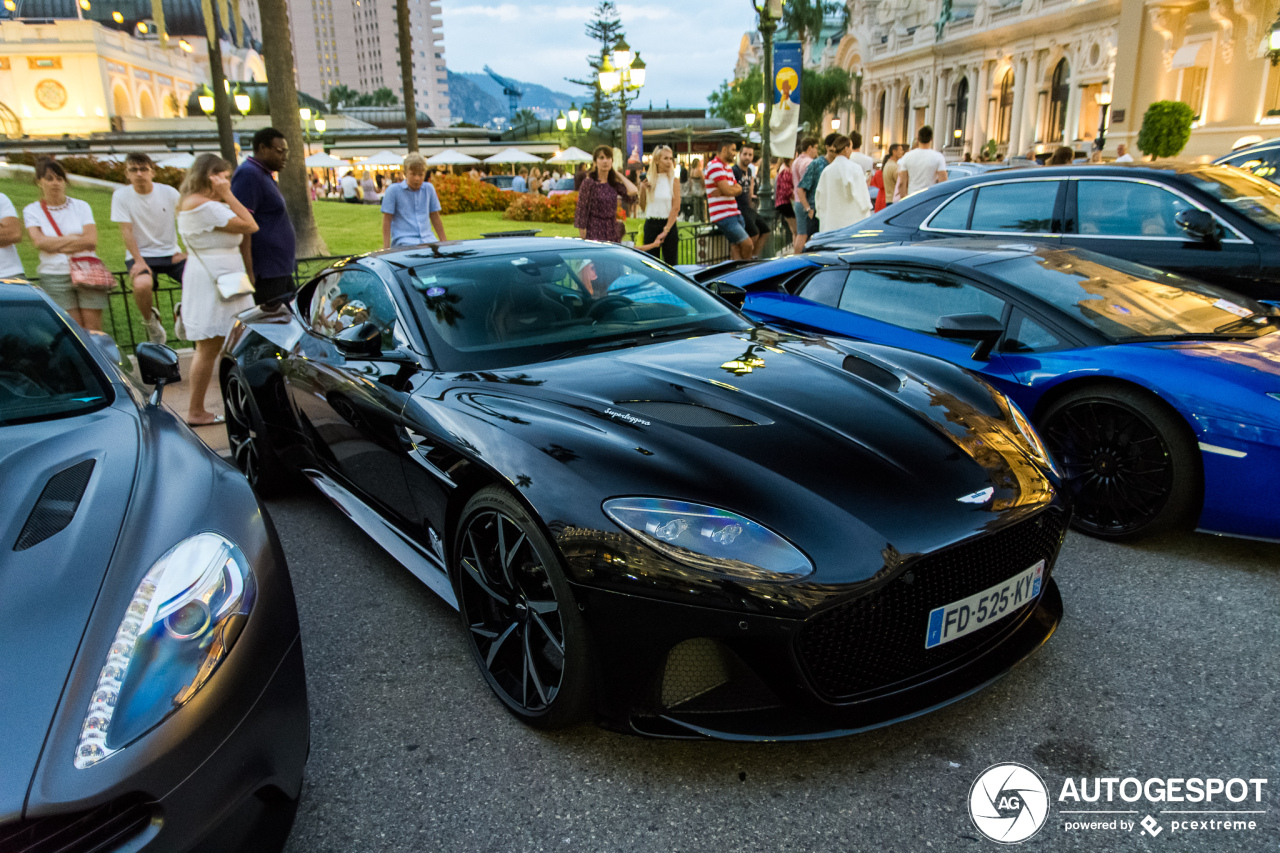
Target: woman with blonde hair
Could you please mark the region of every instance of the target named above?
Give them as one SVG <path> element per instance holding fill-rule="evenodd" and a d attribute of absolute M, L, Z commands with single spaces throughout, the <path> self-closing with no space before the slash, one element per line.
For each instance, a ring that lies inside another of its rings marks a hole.
<path fill-rule="evenodd" d="M 243 282 L 248 282 L 241 246 L 244 235 L 258 232 L 258 226 L 252 215 L 232 193 L 230 181 L 231 165 L 216 154 L 204 153 L 195 160 L 181 185 L 176 226 L 190 255 L 183 274 L 182 301 L 174 310 L 183 327 L 178 336 L 193 341 L 196 352 L 190 369 L 191 392 L 187 421 L 192 426 L 220 423 L 224 420 L 205 409 L 205 397 L 224 338 L 234 324 L 236 314 L 254 307 L 252 288 L 240 293 L 231 292 L 235 288 L 219 287 L 224 282 L 235 283 L 235 274 L 239 273 Z"/>
<path fill-rule="evenodd" d="M 36 159 L 34 173 L 41 199 L 26 206 L 22 212 L 28 233 L 39 252 L 38 271 L 41 288 L 83 328 L 90 331 L 102 331 L 102 313 L 108 304 L 107 292 L 78 287 L 72 282 L 71 257 L 96 257 L 97 230 L 92 211 L 87 202 L 66 196 L 67 177 L 64 168 L 49 156 Z"/>
<path fill-rule="evenodd" d="M 645 219 L 642 243 L 647 244 L 658 243 L 649 253 L 660 258 L 669 265 L 677 264 L 678 238 L 672 236 L 680 209 L 680 183 L 672 150 L 669 146 L 663 145 L 657 148 L 651 156 L 649 170 L 640 184 L 639 203 Z"/>

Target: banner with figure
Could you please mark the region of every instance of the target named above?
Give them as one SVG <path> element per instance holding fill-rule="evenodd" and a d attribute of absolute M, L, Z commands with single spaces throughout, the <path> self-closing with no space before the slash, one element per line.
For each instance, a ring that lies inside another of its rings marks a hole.
<path fill-rule="evenodd" d="M 772 156 L 788 158 L 794 155 L 799 122 L 801 95 L 800 79 L 802 64 L 801 42 L 778 42 L 773 45 L 773 104 L 770 125 Z"/>
<path fill-rule="evenodd" d="M 626 115 L 625 125 L 626 149 L 626 161 L 628 165 L 641 163 L 643 151 L 642 126 L 642 115 L 632 113 Z"/>

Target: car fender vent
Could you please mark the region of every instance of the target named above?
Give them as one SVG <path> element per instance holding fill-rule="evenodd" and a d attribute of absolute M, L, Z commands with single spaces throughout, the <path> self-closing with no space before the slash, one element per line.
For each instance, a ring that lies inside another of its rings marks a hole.
<path fill-rule="evenodd" d="M 15 551 L 23 551 L 53 536 L 68 526 L 74 517 L 92 474 L 95 464 L 95 460 L 86 460 L 56 474 L 50 478 L 26 521 L 13 549 Z"/>
<path fill-rule="evenodd" d="M 159 816 L 153 807 L 136 796 L 117 800 L 86 811 L 0 824 L 0 853 L 107 853 L 118 849 L 129 840 L 141 841 L 140 836 L 152 827 L 152 837 L 158 829 Z"/>
<path fill-rule="evenodd" d="M 877 386 L 894 393 L 900 392 L 903 384 L 903 379 L 890 370 L 863 357 L 854 355 L 846 355 L 842 363 L 842 369 Z"/>
<path fill-rule="evenodd" d="M 717 409 L 696 404 L 668 401 L 621 401 L 616 404 L 630 411 L 678 426 L 693 427 L 730 427 L 759 425 L 755 421 Z"/>

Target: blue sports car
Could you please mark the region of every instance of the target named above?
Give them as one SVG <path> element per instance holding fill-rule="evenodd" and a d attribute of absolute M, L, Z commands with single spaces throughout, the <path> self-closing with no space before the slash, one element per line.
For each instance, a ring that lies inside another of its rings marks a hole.
<path fill-rule="evenodd" d="M 816 253 L 755 264 L 706 268 L 694 275 L 720 294 L 746 290 L 744 310 L 754 318 L 793 330 L 887 344 L 941 357 L 974 371 L 1016 401 L 1039 428 L 1075 495 L 1075 527 L 1102 539 L 1131 540 L 1170 528 L 1192 526 L 1208 532 L 1280 541 L 1280 501 L 1274 496 L 1280 457 L 1280 313 L 1275 306 L 1175 275 L 1082 250 L 1016 241 L 942 240 L 906 245 L 888 244 L 842 253 Z"/>

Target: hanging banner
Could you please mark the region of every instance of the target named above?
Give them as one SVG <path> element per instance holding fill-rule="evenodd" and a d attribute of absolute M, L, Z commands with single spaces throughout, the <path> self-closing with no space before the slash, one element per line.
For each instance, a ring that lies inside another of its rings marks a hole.
<path fill-rule="evenodd" d="M 627 165 L 639 163 L 642 161 L 643 145 L 642 131 L 643 126 L 642 115 L 638 114 L 627 114 L 626 119 L 625 132 Z"/>
<path fill-rule="evenodd" d="M 770 125 L 772 155 L 785 158 L 793 157 L 796 147 L 796 139 L 800 121 L 802 51 L 800 42 L 778 42 L 773 45 L 773 103 Z"/>

